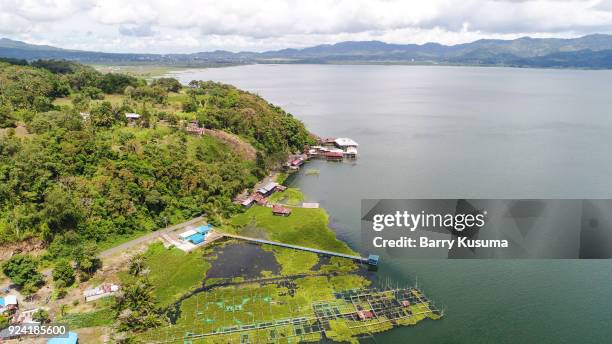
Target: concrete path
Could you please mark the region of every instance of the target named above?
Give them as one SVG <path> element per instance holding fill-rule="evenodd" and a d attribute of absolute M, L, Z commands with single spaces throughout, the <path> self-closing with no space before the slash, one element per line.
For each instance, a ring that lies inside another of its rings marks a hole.
<path fill-rule="evenodd" d="M 334 252 L 312 248 L 301 246 L 288 244 L 284 243 L 255 238 L 236 235 L 232 234 L 224 233 L 219 233 L 220 235 L 231 238 L 263 244 L 265 244 L 277 246 L 294 249 L 301 250 L 323 255 L 334 256 L 350 259 L 358 261 L 362 263 L 368 263 L 368 258 Z"/>
<path fill-rule="evenodd" d="M 119 245 L 103 251 L 99 254 L 100 258 L 108 257 L 120 252 L 127 250 L 133 247 L 146 242 L 152 241 L 158 238 L 162 235 L 173 231 L 180 228 L 188 226 L 203 220 L 203 216 L 199 216 L 188 221 L 168 227 L 160 229 Z"/>

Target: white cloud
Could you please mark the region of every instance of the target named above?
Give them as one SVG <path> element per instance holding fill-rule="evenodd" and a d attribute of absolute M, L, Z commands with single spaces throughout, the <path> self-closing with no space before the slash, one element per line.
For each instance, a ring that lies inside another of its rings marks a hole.
<path fill-rule="evenodd" d="M 83 48 L 107 51 L 185 52 L 218 49 L 241 50 L 263 50 L 289 47 L 300 47 L 322 43 L 331 43 L 343 40 L 364 40 L 375 39 L 398 43 L 421 43 L 432 41 L 449 44 L 460 43 L 486 37 L 495 38 L 513 38 L 526 35 L 545 37 L 565 37 L 597 32 L 612 33 L 612 0 L 543 0 L 521 1 L 487 0 L 421 0 L 272 0 L 259 1 L 245 0 L 189 0 L 179 1 L 157 0 L 0 0 L 0 33 L 15 38 L 55 44 L 72 48 Z"/>

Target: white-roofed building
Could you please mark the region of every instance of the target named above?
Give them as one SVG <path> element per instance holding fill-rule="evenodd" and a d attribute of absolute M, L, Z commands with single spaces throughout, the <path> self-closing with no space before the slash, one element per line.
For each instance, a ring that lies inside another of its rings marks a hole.
<path fill-rule="evenodd" d="M 346 148 L 351 147 L 357 148 L 358 147 L 358 143 L 353 140 L 349 138 L 338 138 L 334 141 L 337 147 L 344 149 L 348 149 Z"/>
<path fill-rule="evenodd" d="M 88 289 L 83 292 L 86 302 L 95 300 L 115 294 L 120 289 L 119 285 L 105 283 L 95 288 Z"/>
<path fill-rule="evenodd" d="M 0 297 L 0 314 L 9 311 L 13 311 L 17 309 L 18 307 L 18 303 L 16 295 L 7 295 L 3 297 Z"/>
<path fill-rule="evenodd" d="M 139 119 L 141 116 L 140 114 L 134 113 L 125 113 L 126 118 L 130 120 L 130 119 L 135 120 Z"/>
<path fill-rule="evenodd" d="M 191 229 L 179 234 L 179 237 L 184 240 L 189 237 L 193 235 L 198 233 L 195 229 Z"/>
<path fill-rule="evenodd" d="M 271 182 L 267 184 L 258 189 L 258 193 L 259 193 L 264 196 L 267 196 L 273 193 L 276 189 L 279 184 L 275 182 Z"/>

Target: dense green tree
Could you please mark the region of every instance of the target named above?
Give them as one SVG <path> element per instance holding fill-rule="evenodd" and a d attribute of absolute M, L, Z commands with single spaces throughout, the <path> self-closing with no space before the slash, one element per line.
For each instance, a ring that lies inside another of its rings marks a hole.
<path fill-rule="evenodd" d="M 93 126 L 98 127 L 104 127 L 108 128 L 117 122 L 116 114 L 115 113 L 110 102 L 106 101 L 92 107 L 90 113 L 90 120 Z"/>
<path fill-rule="evenodd" d="M 10 278 L 13 283 L 21 287 L 27 286 L 30 288 L 36 289 L 43 284 L 43 276 L 38 272 L 37 268 L 38 264 L 30 255 L 22 254 L 16 254 L 2 264 L 2 270 L 5 275 Z"/>
<path fill-rule="evenodd" d="M 42 213 L 46 222 L 51 230 L 56 233 L 71 229 L 73 230 L 78 228 L 79 224 L 83 220 L 83 215 L 81 210 L 71 194 L 67 189 L 59 185 L 56 185 L 48 190 L 45 196 L 44 208 L 42 209 Z"/>
<path fill-rule="evenodd" d="M 102 78 L 102 74 L 90 67 L 83 67 L 68 76 L 69 82 L 73 89 L 79 91 L 86 87 L 98 87 L 100 83 Z"/>
<path fill-rule="evenodd" d="M 72 285 L 75 281 L 75 274 L 74 269 L 68 260 L 62 259 L 56 263 L 52 273 L 53 280 L 59 285 L 63 287 L 68 287 Z"/>
<path fill-rule="evenodd" d="M 45 324 L 50 322 L 50 316 L 48 311 L 44 309 L 40 309 L 33 313 L 32 318 L 34 320 L 42 324 Z"/>
<path fill-rule="evenodd" d="M 24 66 L 28 66 L 29 64 L 27 60 L 23 59 L 19 59 L 4 57 L 0 57 L 0 63 L 5 63 L 15 65 Z"/>
<path fill-rule="evenodd" d="M 118 330 L 123 331 L 131 330 L 134 331 L 143 331 L 160 325 L 161 322 L 153 293 L 153 285 L 145 278 L 140 278 L 132 282 L 124 284 L 120 292 L 116 294 L 115 301 L 112 307 L 116 314 L 119 323 Z"/>
<path fill-rule="evenodd" d="M 0 314 L 0 330 L 4 329 L 10 325 L 10 316 L 8 315 Z"/>
<path fill-rule="evenodd" d="M 166 77 L 162 78 L 154 79 L 150 86 L 157 86 L 163 89 L 168 92 L 179 92 L 182 87 L 181 83 L 175 78 Z"/>
<path fill-rule="evenodd" d="M 60 74 L 67 74 L 72 73 L 79 69 L 81 65 L 75 62 L 64 60 L 39 60 L 34 61 L 29 65 L 36 67 L 42 68 L 47 70 L 53 73 Z"/>
<path fill-rule="evenodd" d="M 101 259 L 97 255 L 97 246 L 93 243 L 87 243 L 77 246 L 73 254 L 77 267 L 80 273 L 81 280 L 86 280 L 90 278 L 98 269 L 102 267 L 102 263 Z"/>
<path fill-rule="evenodd" d="M 205 213 L 215 222 L 238 211 L 240 207 L 231 202 L 235 195 L 250 187 L 272 167 L 284 160 L 289 152 L 300 150 L 313 140 L 301 122 L 257 96 L 220 83 L 197 81 L 190 83 L 187 99 L 202 126 L 234 134 L 254 147 L 258 153 L 253 161 L 247 159 L 230 145 L 212 136 L 197 137 L 183 133 L 182 126 L 155 128 L 155 118 L 164 119 L 173 124 L 184 124 L 184 115 L 170 110 L 159 111 L 154 105 L 158 100 L 145 94 L 156 87 L 166 94 L 160 85 L 144 87 L 145 81 L 115 75 L 109 78 L 91 68 L 79 65 L 69 74 L 55 74 L 41 68 L 0 64 L 0 102 L 11 108 L 14 117 L 26 123 L 30 135 L 26 139 L 13 135 L 0 135 L 0 244 L 35 237 L 42 238 L 47 246 L 46 258 L 54 260 L 64 257 L 73 257 L 81 279 L 88 279 L 100 265 L 94 250 L 87 252 L 87 243 L 100 242 L 139 231 L 154 229 Z M 91 87 L 99 87 L 102 81 L 111 82 L 117 80 L 118 88 L 128 88 L 127 93 L 145 90 L 143 98 L 131 99 L 126 96 L 121 104 L 113 106 L 109 101 L 91 101 L 81 92 Z M 57 85 L 67 80 L 76 96 L 74 106 L 56 107 L 51 104 Z M 125 128 L 125 111 L 142 113 L 141 128 Z M 83 120 L 78 113 L 89 108 L 90 120 Z M 52 106 L 51 111 L 41 109 Z"/>
<path fill-rule="evenodd" d="M 132 257 L 129 262 L 128 268 L 128 272 L 133 276 L 138 276 L 144 272 L 147 269 L 145 261 L 143 255 L 139 254 Z"/>
<path fill-rule="evenodd" d="M 91 86 L 86 86 L 81 89 L 81 94 L 86 97 L 93 100 L 100 100 L 104 99 L 104 95 L 101 89 Z"/>
<path fill-rule="evenodd" d="M 140 101 L 149 101 L 155 104 L 162 104 L 166 102 L 167 98 L 167 91 L 161 87 L 157 86 L 139 86 L 137 87 L 127 86 L 124 93 L 132 99 Z"/>
<path fill-rule="evenodd" d="M 102 76 L 98 83 L 96 87 L 102 89 L 105 93 L 114 94 L 119 94 L 123 93 L 127 86 L 135 87 L 145 83 L 140 81 L 136 78 L 128 75 L 116 73 L 107 73 Z"/>
<path fill-rule="evenodd" d="M 0 128 L 3 128 L 14 127 L 16 123 L 13 113 L 12 108 L 7 104 L 1 104 L 0 102 Z"/>

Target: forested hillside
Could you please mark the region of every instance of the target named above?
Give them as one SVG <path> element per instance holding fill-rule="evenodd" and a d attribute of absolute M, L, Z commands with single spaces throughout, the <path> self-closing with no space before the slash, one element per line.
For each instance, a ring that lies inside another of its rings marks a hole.
<path fill-rule="evenodd" d="M 50 258 L 71 255 L 76 244 L 86 241 L 111 241 L 121 235 L 150 230 L 206 213 L 214 220 L 240 210 L 231 201 L 236 194 L 251 186 L 273 166 L 284 159 L 288 152 L 299 150 L 312 139 L 301 122 L 255 95 L 219 83 L 194 81 L 184 88 L 172 78 L 160 79 L 149 84 L 143 80 L 120 74 L 102 74 L 89 67 L 62 61 L 37 61 L 26 65 L 10 61 L 0 63 L 0 132 L 0 245 L 34 237 L 44 241 Z M 225 143 L 212 135 L 190 135 L 183 129 L 196 118 L 206 128 L 226 131 L 251 144 L 258 152 L 255 160 L 246 159 Z M 142 115 L 137 121 L 128 124 L 126 115 L 130 111 Z"/>

